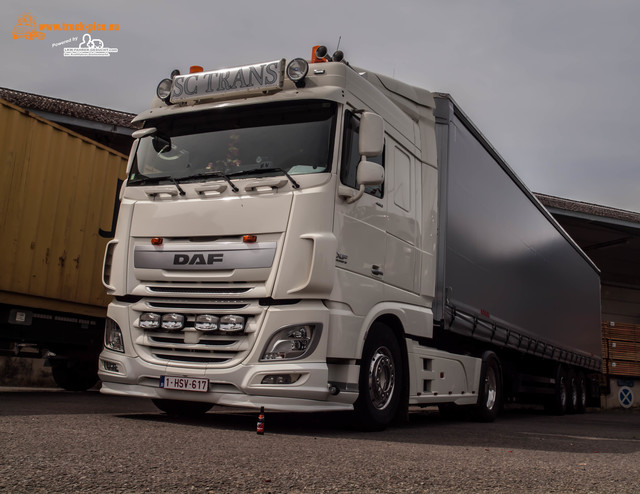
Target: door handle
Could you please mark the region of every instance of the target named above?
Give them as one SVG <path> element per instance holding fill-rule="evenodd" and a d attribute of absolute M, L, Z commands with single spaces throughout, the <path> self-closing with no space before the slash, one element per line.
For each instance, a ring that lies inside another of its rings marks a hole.
<path fill-rule="evenodd" d="M 380 266 L 376 265 L 372 265 L 371 273 L 376 276 L 381 276 L 383 275 L 383 271 L 380 270 Z"/>

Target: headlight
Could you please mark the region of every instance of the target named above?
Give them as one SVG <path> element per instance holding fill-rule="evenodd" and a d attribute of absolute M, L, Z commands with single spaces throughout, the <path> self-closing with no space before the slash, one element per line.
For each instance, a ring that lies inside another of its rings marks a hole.
<path fill-rule="evenodd" d="M 185 318 L 182 314 L 171 313 L 169 314 L 164 314 L 162 317 L 161 328 L 169 330 L 179 330 L 183 328 L 185 323 Z"/>
<path fill-rule="evenodd" d="M 156 329 L 160 327 L 161 319 L 161 315 L 154 313 L 144 313 L 140 315 L 139 326 L 145 329 Z"/>
<path fill-rule="evenodd" d="M 316 346 L 320 336 L 321 325 L 308 324 L 310 325 L 299 325 L 281 329 L 272 336 L 265 348 L 260 361 L 285 360 L 289 360 L 303 358 L 308 354 L 312 353 Z"/>
<path fill-rule="evenodd" d="M 116 322 L 109 318 L 107 318 L 105 324 L 105 335 L 104 346 L 108 349 L 119 352 L 124 353 L 124 346 L 122 333 L 119 327 Z"/>

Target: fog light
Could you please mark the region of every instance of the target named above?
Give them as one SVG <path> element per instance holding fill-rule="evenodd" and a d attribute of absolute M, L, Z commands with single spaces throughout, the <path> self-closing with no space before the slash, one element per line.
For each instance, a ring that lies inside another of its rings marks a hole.
<path fill-rule="evenodd" d="M 243 331 L 244 329 L 245 320 L 243 316 L 233 315 L 225 315 L 220 318 L 219 330 L 229 332 L 239 331 Z"/>
<path fill-rule="evenodd" d="M 261 360 L 289 360 L 302 358 L 308 354 L 312 353 L 319 339 L 321 325 L 311 325 L 296 326 L 284 328 L 274 334 L 265 347 Z"/>
<path fill-rule="evenodd" d="M 160 327 L 161 317 L 159 314 L 153 313 L 144 313 L 140 315 L 139 326 L 145 329 L 156 329 Z"/>
<path fill-rule="evenodd" d="M 185 319 L 183 315 L 174 313 L 164 314 L 162 318 L 161 328 L 169 330 L 181 330 L 184 326 Z"/>
<path fill-rule="evenodd" d="M 115 362 L 110 361 L 101 359 L 102 366 L 103 370 L 110 372 L 119 373 L 121 373 L 119 368 L 119 364 Z"/>
<path fill-rule="evenodd" d="M 285 385 L 295 383 L 299 378 L 301 374 L 276 374 L 274 375 L 267 375 L 262 379 L 261 384 L 274 385 Z"/>
<path fill-rule="evenodd" d="M 104 344 L 105 348 L 115 351 L 119 352 L 124 353 L 124 346 L 122 333 L 119 327 L 116 322 L 109 318 L 107 318 L 105 324 L 105 335 Z"/>
<path fill-rule="evenodd" d="M 219 319 L 217 316 L 208 314 L 201 314 L 196 317 L 194 326 L 196 330 L 203 331 L 214 331 L 218 330 L 219 326 Z"/>

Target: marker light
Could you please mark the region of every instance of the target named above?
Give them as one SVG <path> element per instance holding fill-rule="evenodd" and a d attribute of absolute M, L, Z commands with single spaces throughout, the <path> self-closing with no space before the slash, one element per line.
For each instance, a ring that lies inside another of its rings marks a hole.
<path fill-rule="evenodd" d="M 171 94 L 172 84 L 172 80 L 167 78 L 162 80 L 158 85 L 156 91 L 158 98 L 166 102 L 169 98 Z"/>
<path fill-rule="evenodd" d="M 297 58 L 292 60 L 291 60 L 287 66 L 286 71 L 288 77 L 292 81 L 297 85 L 303 84 L 304 79 L 307 75 L 309 66 L 307 61 L 301 58 Z"/>
<path fill-rule="evenodd" d="M 243 238 L 243 242 L 246 243 L 255 243 L 257 240 L 257 236 L 255 235 L 244 235 Z"/>
<path fill-rule="evenodd" d="M 190 66 L 190 70 L 189 72 L 190 74 L 195 73 L 203 72 L 204 70 L 202 66 L 194 65 L 192 66 Z"/>
<path fill-rule="evenodd" d="M 163 244 L 163 238 L 161 237 L 155 237 L 151 239 L 151 244 L 155 246 L 159 246 Z"/>

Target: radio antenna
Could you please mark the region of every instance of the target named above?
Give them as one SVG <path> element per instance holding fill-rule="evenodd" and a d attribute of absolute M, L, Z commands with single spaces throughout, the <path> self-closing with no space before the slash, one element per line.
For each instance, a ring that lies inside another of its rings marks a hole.
<path fill-rule="evenodd" d="M 339 49 L 341 40 L 341 36 L 339 36 L 339 39 L 336 49 L 337 52 Z"/>

